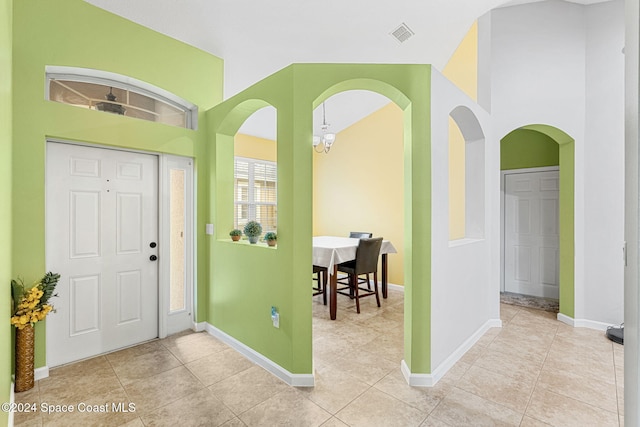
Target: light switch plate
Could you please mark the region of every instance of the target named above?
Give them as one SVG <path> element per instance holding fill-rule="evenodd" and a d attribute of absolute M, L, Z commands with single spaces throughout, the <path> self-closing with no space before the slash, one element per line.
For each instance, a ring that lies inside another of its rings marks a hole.
<path fill-rule="evenodd" d="M 273 325 L 275 328 L 279 328 L 279 312 L 278 312 L 276 307 L 272 306 L 271 309 L 271 316 Z"/>

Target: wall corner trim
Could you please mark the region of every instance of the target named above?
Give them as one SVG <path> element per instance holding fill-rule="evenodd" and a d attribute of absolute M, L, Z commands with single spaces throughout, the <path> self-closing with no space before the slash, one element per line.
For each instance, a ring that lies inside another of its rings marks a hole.
<path fill-rule="evenodd" d="M 202 332 L 206 330 L 206 327 L 207 323 L 205 322 L 200 322 L 198 323 L 192 322 L 192 327 L 191 329 L 195 332 Z"/>
<path fill-rule="evenodd" d="M 251 361 L 274 375 L 289 385 L 299 387 L 314 387 L 315 383 L 314 374 L 295 374 L 290 372 L 274 362 L 222 331 L 206 322 L 206 331 L 211 335 L 225 343 Z"/>
<path fill-rule="evenodd" d="M 404 359 L 401 362 L 401 371 L 408 385 L 418 387 L 433 387 L 437 381 L 432 374 L 415 374 L 411 373 L 409 368 L 406 363 Z"/>
<path fill-rule="evenodd" d="M 602 322 L 585 319 L 575 319 L 565 315 L 561 313 L 558 313 L 557 320 L 575 328 L 586 328 L 596 330 L 604 331 L 612 324 L 609 324 Z"/>
<path fill-rule="evenodd" d="M 401 363 L 401 370 L 405 379 L 410 386 L 425 387 L 433 387 L 455 364 L 489 329 L 496 327 L 502 328 L 502 321 L 499 319 L 489 319 L 442 363 L 430 374 L 417 374 L 411 373 L 404 359 Z"/>
<path fill-rule="evenodd" d="M 561 313 L 558 313 L 557 316 L 557 320 L 570 326 L 575 327 L 575 320 L 572 318 Z"/>

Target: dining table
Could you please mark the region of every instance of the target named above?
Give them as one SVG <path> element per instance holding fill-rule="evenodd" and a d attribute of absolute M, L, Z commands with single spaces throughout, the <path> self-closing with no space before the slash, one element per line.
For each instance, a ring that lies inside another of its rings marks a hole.
<path fill-rule="evenodd" d="M 339 264 L 356 259 L 356 253 L 360 238 L 354 238 L 335 236 L 313 236 L 313 265 L 327 268 L 329 275 L 329 289 L 330 293 L 329 297 L 330 315 L 331 320 L 336 320 L 337 304 L 337 268 Z M 383 298 L 387 298 L 388 290 L 388 270 L 387 255 L 391 253 L 397 253 L 397 250 L 389 240 L 383 240 L 380 251 L 382 262 L 381 266 L 382 270 L 382 290 Z"/>

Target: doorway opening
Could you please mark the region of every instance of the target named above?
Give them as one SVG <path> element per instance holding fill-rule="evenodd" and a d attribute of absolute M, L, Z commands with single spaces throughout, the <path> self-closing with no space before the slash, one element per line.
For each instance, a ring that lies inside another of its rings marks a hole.
<path fill-rule="evenodd" d="M 336 133 L 335 141 L 328 152 L 316 148 L 313 154 L 313 236 L 348 237 L 354 232 L 368 233 L 389 241 L 398 252 L 388 255 L 388 283 L 400 285 L 404 283 L 403 249 L 404 245 L 404 149 L 403 110 L 385 96 L 369 90 L 348 90 L 336 94 L 319 102 L 313 116 L 313 135 L 321 138 L 323 124 L 328 124 L 326 131 Z M 359 364 L 379 366 L 379 374 L 397 367 L 404 358 L 404 294 L 399 286 L 388 286 L 387 298 L 383 297 L 381 286 L 382 268 L 378 265 L 379 308 L 375 296 L 360 298 L 360 314 L 357 313 L 355 300 L 338 293 L 336 320 L 330 320 L 330 301 L 328 288 L 326 306 L 322 293 L 312 298 L 312 318 L 313 356 L 317 382 L 321 382 L 325 378 L 338 378 L 340 373 L 348 373 L 361 383 L 368 383 L 377 379 L 372 371 L 358 369 Z M 357 118 L 352 114 L 353 110 L 362 112 Z M 344 356 L 356 352 L 358 357 Z M 360 288 L 367 289 L 367 284 L 359 284 Z M 338 282 L 338 288 L 347 286 Z"/>
<path fill-rule="evenodd" d="M 501 139 L 501 293 L 502 302 L 535 307 L 549 311 L 560 312 L 559 316 L 574 317 L 574 259 L 574 206 L 574 140 L 557 128 L 545 125 L 529 125 L 514 130 Z"/>

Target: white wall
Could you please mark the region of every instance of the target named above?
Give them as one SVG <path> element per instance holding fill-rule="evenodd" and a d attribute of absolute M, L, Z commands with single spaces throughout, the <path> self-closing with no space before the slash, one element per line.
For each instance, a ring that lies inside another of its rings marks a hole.
<path fill-rule="evenodd" d="M 431 325 L 431 372 L 435 376 L 449 368 L 452 363 L 465 352 L 463 345 L 489 322 L 495 325 L 499 322 L 499 276 L 495 277 L 495 266 L 492 262 L 492 254 L 499 251 L 499 155 L 496 146 L 491 147 L 485 142 L 483 175 L 478 178 L 484 182 L 484 237 L 459 241 L 449 241 L 449 190 L 448 179 L 449 115 L 458 105 L 464 105 L 472 111 L 479 122 L 485 137 L 491 138 L 489 115 L 436 70 L 432 69 L 431 105 L 432 169 L 432 263 L 431 304 L 432 308 Z M 467 140 L 463 123 L 458 123 Z M 476 133 L 470 140 L 479 140 Z"/>
<path fill-rule="evenodd" d="M 584 152 L 585 222 L 585 275 L 583 308 L 584 318 L 609 323 L 619 323 L 623 322 L 624 286 L 622 248 L 624 237 L 624 55 L 622 51 L 624 44 L 624 1 L 617 0 L 586 7 L 587 31 L 586 36 L 586 108 Z"/>
<path fill-rule="evenodd" d="M 557 1 L 542 2 L 498 9 L 491 12 L 490 19 L 491 112 L 495 144 L 510 131 L 527 124 L 546 124 L 559 128 L 575 139 L 575 318 L 610 323 L 622 322 L 622 267 L 621 260 L 623 188 L 622 164 L 623 160 L 623 123 L 622 58 L 614 52 L 620 52 L 624 35 L 622 2 L 618 0 L 589 6 Z"/>
<path fill-rule="evenodd" d="M 625 188 L 626 194 L 625 205 L 625 234 L 628 245 L 628 265 L 625 271 L 625 310 L 624 395 L 625 421 L 627 426 L 636 426 L 640 424 L 639 390 L 640 378 L 639 338 L 640 324 L 639 311 L 640 303 L 638 286 L 640 282 L 639 278 L 640 252 L 638 232 L 640 222 L 639 211 L 640 194 L 639 169 L 640 161 L 638 148 L 640 141 L 638 130 L 639 104 L 640 97 L 639 84 L 640 71 L 639 67 L 640 35 L 640 6 L 637 0 L 625 0 L 625 11 L 626 34 L 625 43 L 625 110 L 626 114 L 625 133 L 626 144 L 625 157 Z"/>

